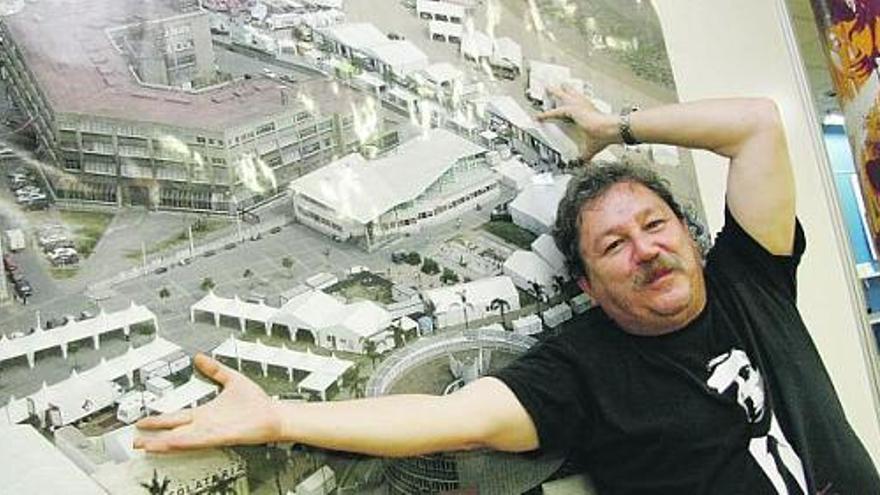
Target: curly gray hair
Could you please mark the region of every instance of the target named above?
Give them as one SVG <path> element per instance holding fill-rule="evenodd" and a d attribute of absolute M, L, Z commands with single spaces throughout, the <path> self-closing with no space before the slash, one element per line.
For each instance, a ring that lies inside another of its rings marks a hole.
<path fill-rule="evenodd" d="M 579 169 L 570 180 L 565 194 L 559 204 L 553 235 L 556 244 L 565 257 L 568 270 L 573 278 L 589 275 L 588 268 L 580 255 L 580 213 L 584 205 L 598 199 L 612 186 L 618 183 L 635 183 L 643 185 L 658 195 L 670 208 L 677 217 L 684 220 L 701 253 L 704 257 L 711 245 L 707 230 L 697 218 L 696 213 L 692 207 L 682 207 L 675 199 L 669 188 L 669 183 L 653 170 L 627 163 L 613 163 L 602 165 L 590 164 Z"/>

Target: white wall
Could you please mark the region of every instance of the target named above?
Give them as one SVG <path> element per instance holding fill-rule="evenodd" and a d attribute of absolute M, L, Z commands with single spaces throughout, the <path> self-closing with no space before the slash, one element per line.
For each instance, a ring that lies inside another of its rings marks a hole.
<path fill-rule="evenodd" d="M 679 95 L 682 101 L 709 97 L 766 95 L 776 99 L 783 115 L 795 170 L 798 193 L 798 213 L 808 237 L 807 251 L 799 272 L 799 307 L 835 385 L 850 421 L 878 465 L 880 458 L 880 432 L 878 428 L 877 399 L 868 353 L 872 346 L 851 258 L 833 192 L 830 173 L 816 117 L 783 0 L 655 0 L 654 4 L 662 24 Z M 718 230 L 723 222 L 723 197 L 726 168 L 723 160 L 707 153 L 697 153 L 695 157 L 697 178 L 711 230 Z"/>

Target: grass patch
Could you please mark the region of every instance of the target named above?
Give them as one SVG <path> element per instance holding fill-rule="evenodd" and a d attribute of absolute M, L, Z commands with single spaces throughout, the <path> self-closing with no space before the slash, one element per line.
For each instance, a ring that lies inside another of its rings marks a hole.
<path fill-rule="evenodd" d="M 534 234 L 510 222 L 498 221 L 491 221 L 482 226 L 483 229 L 511 244 L 526 250 L 530 249 L 532 242 L 538 237 Z"/>
<path fill-rule="evenodd" d="M 195 222 L 192 230 L 193 242 L 196 243 L 211 233 L 221 229 L 229 225 L 229 221 L 225 219 L 215 218 L 208 218 Z M 150 245 L 146 247 L 146 254 L 149 255 L 167 250 L 189 242 L 189 229 L 184 228 L 175 235 Z M 143 255 L 142 250 L 130 250 L 125 253 L 125 258 L 139 260 Z"/>
<path fill-rule="evenodd" d="M 68 211 L 61 210 L 60 215 L 62 220 L 68 227 L 74 237 L 74 244 L 80 258 L 84 259 L 90 256 L 112 220 L 115 214 L 102 212 Z M 68 278 L 74 275 L 61 275 L 60 273 L 54 278 Z"/>
<path fill-rule="evenodd" d="M 72 278 L 76 276 L 78 272 L 78 268 L 74 267 L 54 267 L 50 269 L 50 274 L 53 279 L 60 280 L 68 279 Z"/>
<path fill-rule="evenodd" d="M 348 301 L 360 299 L 365 299 L 384 304 L 388 304 L 393 302 L 392 291 L 392 282 L 370 272 L 362 272 L 353 275 L 342 281 L 328 288 L 326 292 L 332 294 L 340 294 Z"/>

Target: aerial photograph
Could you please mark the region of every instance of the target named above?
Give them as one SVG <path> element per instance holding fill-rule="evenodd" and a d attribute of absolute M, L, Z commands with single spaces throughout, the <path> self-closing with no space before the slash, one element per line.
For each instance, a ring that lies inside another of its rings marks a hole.
<path fill-rule="evenodd" d="M 572 124 L 534 118 L 557 104 L 548 88 L 565 86 L 585 95 L 603 113 L 678 100 L 659 21 L 648 0 L 0 0 L 0 453 L 0 493 L 129 494 L 547 494 L 571 473 L 562 459 L 482 450 L 386 459 L 289 444 L 238 446 L 165 454 L 133 449 L 137 420 L 205 404 L 220 394 L 221 387 L 194 369 L 194 357 L 201 352 L 245 374 L 277 401 L 333 401 L 407 393 L 447 395 L 485 374 L 501 368 L 594 304 L 571 277 L 552 236 L 559 201 L 581 157 L 582 136 Z M 702 216 L 690 152 L 663 145 L 613 145 L 592 160 L 654 164 L 687 208 Z"/>

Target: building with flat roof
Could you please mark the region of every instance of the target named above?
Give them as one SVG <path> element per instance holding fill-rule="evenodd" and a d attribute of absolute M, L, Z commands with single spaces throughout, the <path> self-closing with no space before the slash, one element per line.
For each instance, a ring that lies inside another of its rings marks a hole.
<path fill-rule="evenodd" d="M 379 159 L 368 160 L 357 154 L 348 155 L 290 184 L 295 216 L 301 223 L 338 240 L 354 240 L 371 250 L 378 240 L 397 234 L 419 232 L 423 227 L 457 218 L 464 211 L 489 202 L 498 194 L 497 174 L 492 171 L 485 158 L 487 150 L 444 129 L 431 129 L 425 134 L 403 144 Z"/>
<path fill-rule="evenodd" d="M 352 112 L 362 99 L 355 91 L 328 84 L 323 80 L 298 83 L 294 89 L 263 76 L 222 82 L 206 72 L 205 65 L 214 63 L 206 42 L 209 27 L 202 14 L 173 8 L 174 3 L 153 2 L 148 11 L 136 0 L 73 2 L 49 0 L 26 4 L 20 14 L 5 17 L 0 23 L 2 76 L 16 105 L 26 114 L 38 140 L 38 155 L 51 166 L 47 170 L 54 194 L 61 199 L 144 205 L 151 207 L 223 211 L 247 205 L 277 192 L 284 182 L 304 174 L 357 147 Z M 187 91 L 185 82 L 217 84 Z M 130 26 L 140 26 L 141 38 L 125 35 L 139 30 Z"/>
<path fill-rule="evenodd" d="M 34 428 L 29 425 L 0 426 L 0 457 L 3 461 L 0 465 L 0 477 L 3 481 L 2 492 L 13 494 L 41 494 L 62 493 L 72 495 L 101 495 L 107 492 Z"/>

